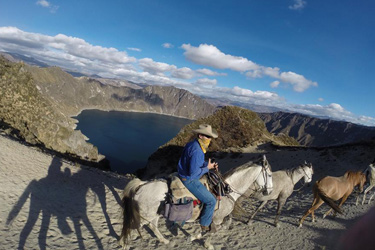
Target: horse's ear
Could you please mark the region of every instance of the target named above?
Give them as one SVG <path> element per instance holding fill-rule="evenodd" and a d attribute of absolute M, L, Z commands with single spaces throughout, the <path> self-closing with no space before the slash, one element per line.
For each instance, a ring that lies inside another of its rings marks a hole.
<path fill-rule="evenodd" d="M 267 155 L 263 154 L 263 161 L 266 161 L 266 156 Z"/>
<path fill-rule="evenodd" d="M 304 164 L 307 165 L 308 165 L 307 161 L 305 160 Z"/>
<path fill-rule="evenodd" d="M 373 164 L 375 164 L 375 157 L 372 163 Z"/>

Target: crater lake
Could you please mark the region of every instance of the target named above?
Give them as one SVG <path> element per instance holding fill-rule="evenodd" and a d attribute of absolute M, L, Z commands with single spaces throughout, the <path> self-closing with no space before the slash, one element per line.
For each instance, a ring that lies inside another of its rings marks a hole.
<path fill-rule="evenodd" d="M 105 155 L 110 162 L 111 171 L 119 173 L 132 173 L 141 168 L 145 167 L 149 156 L 157 150 L 161 146 L 177 135 L 181 128 L 187 124 L 193 122 L 192 120 L 170 116 L 150 113 L 143 113 L 116 111 L 84 110 L 75 118 L 79 121 L 76 129 L 81 130 L 83 134 L 89 138 L 89 142 L 95 145 L 98 149 L 99 153 Z"/>

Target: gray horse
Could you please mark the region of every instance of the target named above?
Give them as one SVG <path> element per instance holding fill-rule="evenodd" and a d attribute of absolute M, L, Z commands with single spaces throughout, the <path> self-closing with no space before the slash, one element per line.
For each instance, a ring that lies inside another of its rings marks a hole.
<path fill-rule="evenodd" d="M 247 195 L 253 195 L 252 197 L 258 200 L 262 201 L 261 205 L 257 208 L 248 221 L 248 225 L 250 225 L 257 212 L 265 206 L 269 200 L 277 200 L 278 204 L 276 216 L 274 223 L 275 227 L 279 227 L 279 219 L 281 212 L 282 208 L 293 191 L 295 184 L 300 181 L 301 178 L 304 178 L 304 183 L 309 183 L 312 181 L 313 169 L 312 164 L 305 161 L 305 163 L 295 168 L 277 171 L 273 173 L 273 192 L 268 195 L 263 195 L 262 193 L 256 192 L 255 193 L 250 189 Z"/>
<path fill-rule="evenodd" d="M 368 167 L 364 172 L 368 172 L 368 176 L 369 182 L 370 185 L 365 189 L 363 198 L 362 202 L 362 206 L 364 203 L 366 198 L 366 194 L 375 186 L 375 158 L 374 160 Z M 368 205 L 373 197 L 374 197 L 375 193 L 373 193 L 370 197 L 368 201 Z M 358 198 L 356 203 L 357 204 L 358 202 Z"/>

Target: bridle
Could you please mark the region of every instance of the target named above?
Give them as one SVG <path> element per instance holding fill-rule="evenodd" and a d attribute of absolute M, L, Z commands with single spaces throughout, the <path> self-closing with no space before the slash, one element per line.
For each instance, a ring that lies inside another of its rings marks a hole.
<path fill-rule="evenodd" d="M 307 167 L 312 168 L 312 166 L 310 167 L 309 165 L 305 164 L 301 166 L 300 167 L 304 173 L 304 176 L 308 177 L 310 180 L 311 183 L 312 179 L 312 175 L 310 178 L 309 176 L 306 171 L 305 172 L 304 166 L 309 166 Z M 295 190 L 292 191 L 297 191 L 297 192 L 301 190 L 306 184 L 308 182 L 305 182 L 305 178 L 302 178 L 303 180 L 302 188 L 301 186 L 299 189 Z"/>
<path fill-rule="evenodd" d="M 254 189 L 251 189 L 255 192 L 261 192 L 265 195 L 266 195 L 272 192 L 268 192 L 270 188 L 267 188 L 269 178 L 272 178 L 272 174 L 270 174 L 271 170 L 270 170 L 268 162 L 264 162 L 267 160 L 263 160 L 262 164 L 262 168 L 259 174 L 255 180 L 256 180 L 258 179 L 261 174 L 264 180 L 264 186 L 260 186 L 258 182 L 256 181 L 254 183 Z"/>

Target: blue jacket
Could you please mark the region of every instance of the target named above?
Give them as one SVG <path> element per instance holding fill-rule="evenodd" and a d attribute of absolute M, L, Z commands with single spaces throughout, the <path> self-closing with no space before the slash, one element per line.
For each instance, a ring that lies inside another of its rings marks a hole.
<path fill-rule="evenodd" d="M 194 179 L 199 179 L 204 174 L 208 172 L 208 166 L 207 168 L 208 162 L 204 162 L 204 154 L 197 139 L 190 142 L 186 145 L 184 149 L 181 157 L 179 161 L 177 169 L 178 173 L 181 178 L 186 178 L 187 180 Z"/>

